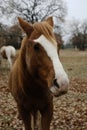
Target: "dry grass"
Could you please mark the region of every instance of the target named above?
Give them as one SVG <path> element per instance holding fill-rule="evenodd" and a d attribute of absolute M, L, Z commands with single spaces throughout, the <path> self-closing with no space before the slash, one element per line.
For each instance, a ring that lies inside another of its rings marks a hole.
<path fill-rule="evenodd" d="M 70 85 L 68 93 L 66 95 L 56 98 L 54 98 L 54 110 L 53 119 L 51 125 L 51 129 L 49 130 L 87 130 L 87 80 L 87 51 L 83 52 L 81 52 L 73 50 L 61 50 L 60 53 L 60 58 L 63 65 L 69 76 L 70 80 Z M 8 87 L 8 79 L 9 71 L 8 69 L 4 67 L 5 68 L 0 67 L 0 130 L 23 130 L 23 125 L 22 121 L 18 119 L 18 117 L 16 105 L 13 98 L 10 93 Z"/>
<path fill-rule="evenodd" d="M 70 78 L 77 78 L 85 80 L 87 80 L 87 51 L 77 51 L 70 49 L 72 50 L 61 50 L 60 53 L 60 58 L 63 65 Z"/>

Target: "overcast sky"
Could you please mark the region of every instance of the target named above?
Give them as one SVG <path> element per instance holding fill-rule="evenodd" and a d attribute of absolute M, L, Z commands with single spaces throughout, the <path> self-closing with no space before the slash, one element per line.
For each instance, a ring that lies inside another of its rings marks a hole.
<path fill-rule="evenodd" d="M 70 19 L 75 19 L 73 18 L 78 19 L 82 20 L 87 19 L 87 0 L 66 0 L 68 9 L 68 13 L 67 18 Z"/>
<path fill-rule="evenodd" d="M 75 19 L 82 20 L 82 21 L 86 19 L 87 19 L 87 0 L 65 0 L 63 1 L 67 2 L 68 13 L 66 19 L 66 20 L 70 20 Z M 2 19 L 1 21 L 3 21 Z M 6 20 L 6 22 L 7 22 L 7 21 Z M 9 21 L 8 20 L 8 22 L 9 22 Z"/>

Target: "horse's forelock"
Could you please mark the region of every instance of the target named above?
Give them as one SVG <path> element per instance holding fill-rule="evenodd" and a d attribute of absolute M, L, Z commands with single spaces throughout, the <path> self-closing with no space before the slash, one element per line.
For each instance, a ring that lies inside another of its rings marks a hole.
<path fill-rule="evenodd" d="M 52 26 L 50 26 L 47 22 L 43 21 L 45 22 L 34 23 L 33 25 L 35 32 L 36 32 L 40 35 L 38 36 L 43 35 L 48 39 L 48 40 L 55 44 L 56 44 L 56 40 L 54 35 Z"/>

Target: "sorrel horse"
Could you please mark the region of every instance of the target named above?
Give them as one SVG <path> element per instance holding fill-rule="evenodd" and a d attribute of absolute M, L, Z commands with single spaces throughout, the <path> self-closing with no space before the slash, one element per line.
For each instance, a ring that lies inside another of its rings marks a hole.
<path fill-rule="evenodd" d="M 0 49 L 0 53 L 3 61 L 3 58 L 8 60 L 9 66 L 11 69 L 12 65 L 12 58 L 14 58 L 16 54 L 16 49 L 12 46 L 2 46 Z"/>
<path fill-rule="evenodd" d="M 52 17 L 50 17 L 46 20 L 42 22 L 38 22 L 33 24 L 31 24 L 25 21 L 21 18 L 19 16 L 18 20 L 20 25 L 22 29 L 26 34 L 22 42 L 18 57 L 17 57 L 11 70 L 9 81 L 9 85 L 11 92 L 17 103 L 18 110 L 24 123 L 25 130 L 32 130 L 31 121 L 31 117 L 35 118 L 34 119 L 34 123 L 36 124 L 36 119 L 37 111 L 39 111 L 41 115 L 41 126 L 40 130 L 49 130 L 50 128 L 50 123 L 52 119 L 53 109 L 53 95 L 59 96 L 66 93 L 68 89 L 69 81 L 68 77 L 64 70 L 62 65 L 60 62 L 57 51 L 57 44 L 54 36 L 53 29 L 53 21 Z"/>

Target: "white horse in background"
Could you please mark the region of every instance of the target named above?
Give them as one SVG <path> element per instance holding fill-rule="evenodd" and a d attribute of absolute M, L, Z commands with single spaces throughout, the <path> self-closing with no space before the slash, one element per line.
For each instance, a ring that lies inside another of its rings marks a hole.
<path fill-rule="evenodd" d="M 8 60 L 9 66 L 11 70 L 12 64 L 12 59 L 15 57 L 16 53 L 16 49 L 12 46 L 8 45 L 10 46 L 2 46 L 0 49 L 1 60 L 1 62 L 3 58 Z"/>

